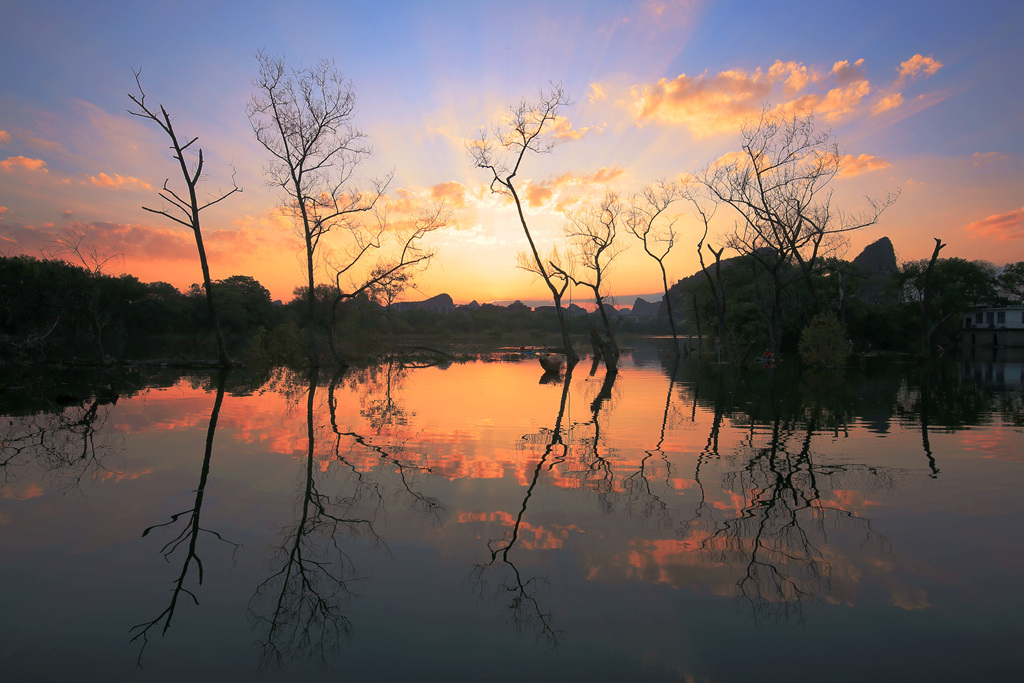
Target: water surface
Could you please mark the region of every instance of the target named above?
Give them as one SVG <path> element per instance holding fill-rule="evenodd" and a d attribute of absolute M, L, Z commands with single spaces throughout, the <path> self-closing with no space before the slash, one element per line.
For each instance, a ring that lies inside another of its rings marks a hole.
<path fill-rule="evenodd" d="M 773 371 L 674 364 L 654 347 L 637 347 L 613 378 L 584 361 L 569 376 L 545 377 L 533 358 L 431 367 L 379 366 L 338 376 L 303 376 L 281 369 L 263 377 L 159 374 L 6 381 L 0 432 L 0 662 L 4 680 L 138 680 L 296 680 L 302 675 L 384 680 L 971 680 L 1018 680 L 1024 671 L 1022 612 L 1024 425 L 1020 364 L 964 361 L 930 367 L 877 361 L 837 374 L 802 373 L 784 363 Z"/>

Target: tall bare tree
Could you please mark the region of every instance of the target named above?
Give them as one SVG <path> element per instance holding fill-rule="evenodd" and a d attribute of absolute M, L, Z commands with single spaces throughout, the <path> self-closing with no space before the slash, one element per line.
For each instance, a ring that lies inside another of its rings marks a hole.
<path fill-rule="evenodd" d="M 165 179 L 159 195 L 169 206 L 161 209 L 142 207 L 144 210 L 161 215 L 192 230 L 196 241 L 203 277 L 207 305 L 217 344 L 219 364 L 224 368 L 231 365 L 216 313 L 211 277 L 201 229 L 200 215 L 203 210 L 242 190 L 232 181 L 232 189 L 214 194 L 203 200 L 199 199 L 198 187 L 204 170 L 204 156 L 201 148 L 194 148 L 194 161 L 186 160 L 186 152 L 192 154 L 191 148 L 199 138 L 194 137 L 185 142 L 179 139 L 174 129 L 171 118 L 163 105 L 159 105 L 159 112 L 145 103 L 146 96 L 140 81 L 141 69 L 134 72 L 138 93 L 128 95 L 137 108 L 128 110 L 129 114 L 151 120 L 157 124 L 169 138 L 173 158 L 177 161 L 186 189 L 185 194 L 169 188 L 169 179 Z"/>
<path fill-rule="evenodd" d="M 377 225 L 373 230 L 368 227 L 350 232 L 350 240 L 347 250 L 328 257 L 328 271 L 333 274 L 334 286 L 332 291 L 328 337 L 332 354 L 339 365 L 348 365 L 335 340 L 337 315 L 340 304 L 364 294 L 383 295 L 386 299 L 390 316 L 390 305 L 405 288 L 416 274 L 427 268 L 436 254 L 435 250 L 424 245 L 424 238 L 450 221 L 450 212 L 442 203 L 420 210 L 403 225 L 389 221 L 386 204 L 380 211 L 376 211 Z M 378 258 L 372 262 L 370 254 L 377 254 Z"/>
<path fill-rule="evenodd" d="M 517 176 L 528 153 L 548 153 L 555 142 L 546 136 L 559 116 L 559 110 L 572 104 L 560 84 L 551 84 L 550 90 L 539 94 L 537 101 L 531 102 L 524 99 L 510 108 L 503 121 L 492 131 L 482 130 L 479 136 L 468 148 L 476 167 L 489 171 L 492 177 L 490 185 L 492 192 L 504 194 L 513 200 L 530 249 L 527 259 L 520 259 L 521 268 L 532 256 L 532 264 L 526 268 L 541 277 L 551 293 L 559 320 L 567 364 L 571 366 L 579 362 L 579 357 L 574 350 L 569 336 L 565 312 L 560 303 L 569 283 L 562 273 L 551 267 L 551 260 L 542 256 L 529 227 L 517 185 Z"/>
<path fill-rule="evenodd" d="M 350 82 L 342 77 L 331 60 L 321 60 L 316 66 L 296 69 L 287 68 L 283 58 L 260 51 L 257 55 L 259 74 L 253 82 L 256 90 L 247 107 L 247 114 L 258 142 L 271 154 L 271 160 L 264 169 L 271 185 L 281 188 L 295 217 L 304 243 L 306 267 L 308 318 L 308 353 L 311 366 L 319 366 L 315 330 L 315 277 L 321 240 L 332 230 L 360 230 L 360 215 L 373 211 L 390 181 L 390 177 L 373 181 L 369 190 L 361 191 L 352 187 L 354 171 L 372 152 L 365 135 L 353 123 L 356 99 Z"/>
<path fill-rule="evenodd" d="M 681 197 L 681 186 L 673 181 L 658 181 L 649 184 L 630 198 L 626 221 L 627 227 L 631 234 L 643 243 L 645 252 L 658 264 L 662 281 L 667 313 L 674 342 L 674 352 L 677 358 L 680 352 L 677 328 L 672 307 L 665 261 L 675 245 L 678 236 L 675 229 L 676 219 L 667 213 L 671 205 Z"/>
<path fill-rule="evenodd" d="M 571 280 L 575 285 L 585 287 L 593 293 L 604 331 L 604 340 L 596 330 L 592 330 L 596 356 L 599 353 L 609 371 L 616 371 L 620 353 L 614 334 L 604 297 L 606 286 L 606 276 L 613 261 L 623 250 L 621 243 L 617 241 L 618 227 L 622 219 L 623 207 L 616 193 L 608 192 L 598 207 L 591 207 L 567 213 L 563 231 L 571 245 L 573 267 L 569 272 L 562 271 L 563 277 Z M 558 267 L 552 262 L 552 268 Z"/>
<path fill-rule="evenodd" d="M 899 192 L 890 193 L 879 199 L 868 198 L 869 207 L 858 213 L 847 213 L 833 206 L 832 182 L 841 168 L 842 158 L 830 131 L 816 129 L 812 114 L 785 115 L 765 111 L 757 122 L 742 128 L 742 153 L 727 156 L 705 169 L 699 178 L 713 200 L 731 206 L 740 217 L 727 242 L 728 247 L 755 259 L 770 276 L 772 287 L 768 319 L 771 348 L 777 347 L 781 339 L 783 293 L 798 281 L 805 281 L 813 308 L 817 303 L 810 279 L 826 257 L 837 253 L 846 246 L 845 234 L 875 224 L 882 212 L 896 201 Z"/>

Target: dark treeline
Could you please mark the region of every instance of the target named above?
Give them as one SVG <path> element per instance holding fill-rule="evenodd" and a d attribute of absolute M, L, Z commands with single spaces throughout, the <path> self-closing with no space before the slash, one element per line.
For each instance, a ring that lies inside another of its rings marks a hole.
<path fill-rule="evenodd" d="M 131 275 L 110 276 L 62 261 L 21 256 L 0 257 L 0 352 L 3 362 L 109 363 L 114 361 L 154 359 L 183 362 L 216 358 L 217 352 L 203 286 L 195 283 L 184 293 L 166 282 L 146 283 Z M 333 319 L 333 334 L 357 358 L 368 358 L 388 350 L 391 341 L 400 336 L 479 336 L 496 342 L 506 335 L 534 335 L 543 344 L 542 336 L 559 332 L 555 313 L 534 312 L 524 307 L 483 306 L 447 314 L 423 310 L 398 311 L 364 296 L 348 301 L 334 315 L 334 289 L 327 284 L 316 288 L 315 335 L 326 358 L 326 338 Z M 213 282 L 221 328 L 231 355 L 246 363 L 298 364 L 304 362 L 307 329 L 306 288 L 297 288 L 294 299 L 284 304 L 272 301 L 269 291 L 251 276 L 237 275 Z M 622 322 L 626 331 L 661 332 L 656 323 Z M 582 316 L 572 324 L 575 331 L 585 333 L 590 316 Z"/>
<path fill-rule="evenodd" d="M 216 358 L 216 347 L 203 286 L 195 284 L 185 293 L 164 282 L 145 283 L 130 275 L 106 275 L 61 261 L 21 256 L 0 257 L 0 351 L 4 362 L 104 362 L 151 359 L 182 361 Z M 782 351 L 795 351 L 811 321 L 823 315 L 840 323 L 841 342 L 857 351 L 917 351 L 923 328 L 926 261 L 913 261 L 872 273 L 855 263 L 833 259 L 797 287 L 788 287 L 783 298 Z M 315 293 L 314 336 L 319 337 L 326 357 L 329 333 L 357 358 L 373 358 L 407 337 L 434 337 L 450 341 L 476 337 L 490 342 L 557 344 L 559 323 L 554 311 L 516 306 L 459 307 L 453 312 L 396 309 L 365 295 L 347 302 L 336 315 L 332 287 L 320 284 Z M 671 290 L 675 308 L 684 311 L 683 329 L 709 352 L 726 346 L 738 360 L 767 342 L 769 321 L 763 298 L 769 290 L 760 262 L 746 255 L 723 261 L 720 268 L 681 279 Z M 246 363 L 302 363 L 308 328 L 305 288 L 299 288 L 289 303 L 272 302 L 269 291 L 250 276 L 236 275 L 213 282 L 223 332 L 230 354 Z M 990 264 L 947 257 L 934 262 L 929 310 L 934 344 L 948 348 L 955 345 L 962 313 L 972 307 L 1020 302 L 1022 263 L 999 269 Z M 613 322 L 620 333 L 667 334 L 669 329 L 662 305 L 663 316 L 648 320 L 622 315 Z M 602 324 L 593 313 L 571 316 L 570 331 L 582 335 Z M 712 295 L 713 282 L 725 294 L 724 326 L 718 326 L 719 308 Z M 716 345 L 717 330 L 725 329 L 727 340 Z"/>
<path fill-rule="evenodd" d="M 888 240 L 884 238 L 868 249 L 881 245 L 890 258 L 865 262 L 830 258 L 812 273 L 801 272 L 795 265 L 780 265 L 781 280 L 791 283 L 781 291 L 781 323 L 779 352 L 795 352 L 812 365 L 831 365 L 836 363 L 814 363 L 806 346 L 812 330 L 826 330 L 836 338 L 826 340 L 855 353 L 878 351 L 920 353 L 922 335 L 927 333 L 931 345 L 938 350 L 956 348 L 964 314 L 976 307 L 1021 304 L 1024 262 L 998 267 L 985 261 L 969 261 L 956 257 L 936 259 L 929 275 L 929 259 L 897 264 Z M 702 329 L 706 346 L 715 347 L 719 329 L 725 332 L 724 346 L 733 354 L 760 353 L 771 338 L 770 297 L 775 294 L 763 253 L 757 257 L 746 255 L 729 259 L 676 283 L 670 292 L 674 302 L 683 312 L 691 335 Z M 718 302 L 713 292 L 717 288 L 724 294 Z"/>

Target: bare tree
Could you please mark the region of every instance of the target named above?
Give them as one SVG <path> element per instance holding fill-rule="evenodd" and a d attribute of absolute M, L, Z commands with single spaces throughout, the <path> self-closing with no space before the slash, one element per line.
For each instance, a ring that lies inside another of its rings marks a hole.
<path fill-rule="evenodd" d="M 186 159 L 186 151 L 198 141 L 196 136 L 182 144 L 174 130 L 171 118 L 163 105 L 159 105 L 159 113 L 145 103 L 146 96 L 140 81 L 141 69 L 134 72 L 138 93 L 128 95 L 137 108 L 128 110 L 129 114 L 154 121 L 170 139 L 173 158 L 177 161 L 187 190 L 187 197 L 168 187 L 169 179 L 165 179 L 159 195 L 170 207 L 155 209 L 143 206 L 144 210 L 161 215 L 192 230 L 195 237 L 202 271 L 207 304 L 216 340 L 220 365 L 226 367 L 231 365 L 215 310 L 212 282 L 201 230 L 200 212 L 242 190 L 232 181 L 233 186 L 231 190 L 213 195 L 206 200 L 199 200 L 198 186 L 204 169 L 204 158 L 202 148 L 195 149 L 195 162 L 191 164 Z"/>
<path fill-rule="evenodd" d="M 101 250 L 89 237 L 89 226 L 83 223 L 74 223 L 53 234 L 49 245 L 44 249 L 44 253 L 48 258 L 80 263 L 87 270 L 95 276 L 101 274 L 110 262 L 124 262 L 124 254 L 113 249 Z"/>
<path fill-rule="evenodd" d="M 592 291 L 603 326 L 605 339 L 601 339 L 596 330 L 592 330 L 596 356 L 599 353 L 609 371 L 615 372 L 620 354 L 604 299 L 605 277 L 613 261 L 624 248 L 616 239 L 623 209 L 621 202 L 615 193 L 607 192 L 598 208 L 593 207 L 567 213 L 563 230 L 572 248 L 574 268 L 568 272 L 562 271 L 562 275 L 578 286 L 586 287 Z M 551 263 L 552 270 L 558 267 Z"/>
<path fill-rule="evenodd" d="M 211 277 L 200 224 L 200 212 L 242 190 L 232 181 L 233 186 L 231 190 L 213 195 L 204 201 L 199 199 L 198 186 L 204 170 L 204 158 L 202 148 L 195 149 L 196 158 L 193 164 L 186 160 L 186 151 L 198 141 L 196 136 L 182 144 L 174 130 L 171 118 L 163 105 L 159 105 L 159 113 L 145 103 L 146 96 L 140 81 L 141 69 L 134 72 L 138 93 L 128 95 L 137 108 L 128 110 L 129 114 L 154 121 L 170 139 L 173 157 L 178 163 L 187 191 L 184 196 L 168 186 L 169 178 L 165 180 L 159 195 L 170 207 L 155 209 L 143 206 L 144 210 L 161 215 L 192 230 L 195 237 L 202 271 L 207 304 L 218 348 L 218 359 L 221 366 L 226 367 L 231 365 L 216 314 Z"/>
<path fill-rule="evenodd" d="M 678 183 L 671 181 L 657 181 L 648 185 L 630 198 L 626 222 L 629 232 L 642 242 L 646 253 L 658 264 L 662 281 L 667 313 L 674 342 L 674 353 L 678 357 L 680 352 L 677 328 L 672 307 L 665 261 L 676 243 L 677 235 L 675 228 L 676 218 L 668 216 L 667 211 L 672 204 L 681 197 L 681 189 Z"/>
<path fill-rule="evenodd" d="M 570 366 L 578 363 L 579 357 L 574 350 L 569 336 L 565 312 L 560 303 L 569 283 L 562 273 L 551 268 L 551 259 L 543 258 L 530 230 L 516 183 L 516 178 L 528 153 L 547 153 L 552 149 L 553 141 L 545 137 L 545 133 L 557 119 L 559 111 L 571 103 L 560 84 L 552 84 L 549 92 L 541 92 L 536 103 L 523 100 L 511 107 L 503 122 L 490 133 L 483 129 L 478 137 L 468 148 L 476 167 L 488 170 L 492 176 L 490 191 L 511 197 L 515 204 L 520 222 L 530 247 L 530 252 L 526 259 L 519 259 L 519 266 L 524 268 L 532 255 L 532 264 L 526 269 L 539 275 L 544 281 L 552 295 L 559 321 L 567 362 Z"/>
<path fill-rule="evenodd" d="M 257 90 L 247 106 L 247 114 L 258 141 L 273 157 L 264 169 L 271 185 L 283 189 L 300 230 L 305 249 L 308 314 L 308 350 L 311 366 L 319 366 L 314 325 L 317 258 L 321 239 L 333 230 L 360 231 L 359 216 L 374 209 L 390 181 L 390 177 L 373 181 L 369 190 L 362 192 L 351 187 L 355 170 L 372 152 L 362 132 L 354 126 L 355 96 L 350 83 L 336 69 L 332 60 L 322 60 L 314 67 L 288 69 L 283 58 L 260 51 L 257 55 L 259 74 L 253 83 Z"/>
<path fill-rule="evenodd" d="M 784 292 L 794 283 L 803 280 L 807 286 L 812 307 L 817 307 L 810 277 L 819 267 L 822 260 L 845 247 L 845 234 L 875 224 L 882 212 L 896 201 L 899 192 L 890 193 L 879 199 L 868 198 L 869 208 L 857 214 L 843 212 L 832 206 L 833 190 L 830 184 L 840 170 L 842 158 L 829 130 L 816 130 L 812 114 L 792 115 L 775 114 L 765 111 L 757 122 L 742 129 L 742 154 L 728 156 L 707 167 L 699 178 L 713 200 L 731 206 L 740 217 L 727 243 L 728 247 L 753 258 L 770 275 L 772 286 L 768 320 L 771 348 L 777 347 L 781 339 L 782 305 Z"/>
<path fill-rule="evenodd" d="M 337 315 L 340 304 L 364 294 L 384 294 L 390 311 L 390 305 L 415 275 L 428 267 L 437 252 L 423 245 L 425 236 L 450 222 L 450 213 L 442 203 L 419 211 L 405 226 L 388 229 L 389 223 L 386 206 L 374 212 L 378 220 L 375 231 L 365 226 L 360 229 L 349 229 L 350 241 L 348 249 L 341 254 L 335 254 L 328 258 L 328 269 L 333 274 L 334 284 L 331 303 L 328 337 L 332 354 L 340 365 L 348 365 L 335 341 Z M 375 261 L 368 271 L 362 267 L 372 253 L 379 253 L 389 240 L 393 248 Z"/>

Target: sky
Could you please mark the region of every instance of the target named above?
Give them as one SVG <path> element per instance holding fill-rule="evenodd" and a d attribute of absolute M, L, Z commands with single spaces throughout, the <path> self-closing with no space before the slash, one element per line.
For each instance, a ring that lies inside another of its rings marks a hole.
<path fill-rule="evenodd" d="M 393 172 L 386 199 L 396 221 L 443 201 L 450 220 L 427 238 L 437 257 L 402 298 L 416 300 L 447 292 L 457 303 L 546 299 L 544 284 L 516 266 L 516 253 L 528 248 L 513 205 L 490 191 L 488 172 L 474 167 L 466 143 L 500 122 L 510 107 L 559 82 L 573 103 L 561 111 L 550 154 L 528 156 L 520 172 L 527 219 L 543 251 L 561 243 L 565 212 L 593 206 L 610 190 L 625 199 L 653 181 L 686 177 L 740 147 L 739 129 L 767 107 L 807 110 L 821 130 L 831 130 L 845 163 L 833 184 L 835 206 L 851 213 L 866 208 L 866 198 L 901 193 L 876 224 L 852 235 L 848 259 L 882 236 L 890 237 L 901 261 L 928 258 L 937 237 L 947 244 L 941 255 L 1003 263 L 1024 260 L 1024 42 L 1024 3 L 1009 0 L 840 2 L 794 0 L 534 2 L 210 2 L 0 2 L 0 253 L 47 256 L 62 235 L 78 234 L 97 257 L 114 256 L 103 270 L 186 288 L 202 279 L 192 231 L 142 208 L 163 208 L 157 191 L 182 185 L 165 139 L 155 124 L 128 114 L 137 69 L 149 103 L 166 106 L 180 135 L 197 138 L 206 160 L 202 191 L 212 197 L 236 184 L 243 190 L 201 214 L 213 279 L 249 274 L 286 302 L 303 279 L 302 245 L 295 227 L 282 210 L 284 198 L 263 175 L 269 155 L 257 142 L 245 111 L 258 70 L 256 51 L 283 56 L 289 67 L 309 67 L 326 58 L 350 81 L 357 100 L 353 121 L 374 150 L 354 172 L 352 191 Z M 662 290 L 657 264 L 635 242 L 619 256 L 608 273 L 609 292 L 621 306 Z M 666 261 L 671 282 L 697 271 L 698 222 L 681 203 L 672 208 L 680 238 Z M 721 245 L 737 217 L 719 210 L 708 243 Z M 338 234 L 323 245 L 339 254 L 347 248 Z"/>

